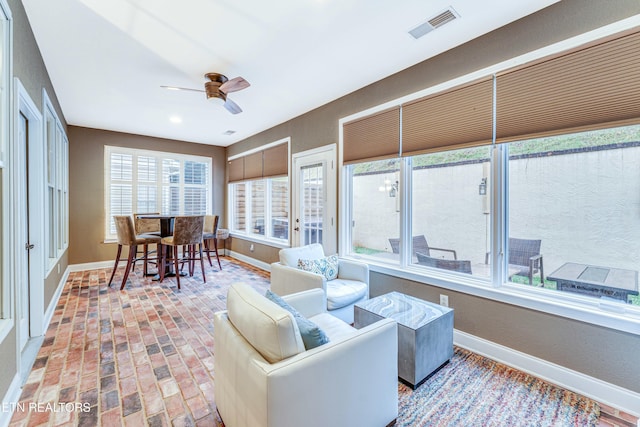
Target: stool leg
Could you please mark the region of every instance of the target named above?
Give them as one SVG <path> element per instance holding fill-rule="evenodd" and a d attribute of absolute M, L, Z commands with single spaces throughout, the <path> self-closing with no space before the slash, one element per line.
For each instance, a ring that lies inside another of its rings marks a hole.
<path fill-rule="evenodd" d="M 118 244 L 117 253 L 115 260 L 115 262 L 110 279 L 108 283 L 108 287 L 110 287 L 111 284 L 115 274 L 119 261 L 121 254 L 122 249 L 122 245 Z"/>
<path fill-rule="evenodd" d="M 181 287 L 180 282 L 180 274 L 178 256 L 178 246 L 173 246 L 174 267 L 175 267 L 176 278 L 178 289 L 182 288 Z"/>
<path fill-rule="evenodd" d="M 201 243 L 198 245 L 199 249 L 199 253 L 201 268 L 203 279 L 203 283 L 206 283 L 206 276 L 204 267 L 203 250 L 203 244 Z"/>
<path fill-rule="evenodd" d="M 205 251 L 207 254 L 208 260 L 211 267 L 212 267 L 212 263 L 210 253 L 210 246 L 209 239 L 203 239 Z"/>
<path fill-rule="evenodd" d="M 213 239 L 214 243 L 214 249 L 217 260 L 219 267 L 220 270 L 222 270 L 221 265 L 220 259 L 218 251 L 217 238 L 215 238 Z"/>
<path fill-rule="evenodd" d="M 130 270 L 133 264 L 133 260 L 135 259 L 135 255 L 137 254 L 137 246 L 130 246 L 129 249 L 129 254 L 127 264 L 123 278 L 120 290 L 123 290 L 126 284 Z"/>

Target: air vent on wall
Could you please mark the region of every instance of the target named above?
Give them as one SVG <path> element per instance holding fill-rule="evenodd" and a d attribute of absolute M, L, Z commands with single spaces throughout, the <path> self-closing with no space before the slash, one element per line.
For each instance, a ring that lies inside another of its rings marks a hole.
<path fill-rule="evenodd" d="M 449 6 L 449 8 L 445 10 L 437 15 L 429 19 L 425 22 L 417 26 L 409 31 L 409 34 L 416 39 L 417 39 L 425 35 L 431 31 L 444 25 L 458 18 L 459 16 L 453 8 Z"/>

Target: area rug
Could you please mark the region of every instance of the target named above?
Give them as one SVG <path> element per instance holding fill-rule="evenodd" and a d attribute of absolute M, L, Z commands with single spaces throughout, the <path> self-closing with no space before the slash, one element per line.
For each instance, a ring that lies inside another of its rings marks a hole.
<path fill-rule="evenodd" d="M 551 426 L 597 426 L 600 409 L 598 404 L 592 400 L 550 384 L 537 378 L 463 349 L 456 347 L 452 360 L 414 391 L 409 387 L 399 383 L 399 414 L 396 426 L 404 427 L 433 426 L 501 426 L 534 426 L 538 427 Z"/>

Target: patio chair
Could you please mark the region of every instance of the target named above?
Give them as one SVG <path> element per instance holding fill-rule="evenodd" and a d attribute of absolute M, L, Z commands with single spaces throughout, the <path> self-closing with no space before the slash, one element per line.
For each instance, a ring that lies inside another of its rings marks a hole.
<path fill-rule="evenodd" d="M 439 248 L 428 245 L 426 238 L 424 235 L 413 236 L 412 243 L 412 255 L 415 256 L 418 252 L 422 254 L 427 256 L 431 256 L 431 251 L 447 252 L 452 254 L 454 260 L 457 260 L 457 255 L 455 250 Z M 399 253 L 399 239 L 395 238 L 388 238 L 389 242 L 391 246 L 393 253 Z"/>
<path fill-rule="evenodd" d="M 543 258 L 540 250 L 541 246 L 541 240 L 513 238 L 509 238 L 509 268 L 518 270 L 509 274 L 510 278 L 516 275 L 528 277 L 529 281 L 529 285 L 533 285 L 533 276 L 539 272 L 541 285 L 544 286 L 544 281 Z M 490 253 L 486 253 L 485 264 L 488 264 L 488 260 Z"/>
<path fill-rule="evenodd" d="M 472 274 L 471 267 L 471 262 L 468 260 L 460 260 L 454 259 L 454 260 L 438 258 L 434 258 L 423 254 L 424 253 L 417 252 L 416 255 L 418 260 L 418 264 L 436 268 L 450 270 L 470 274 Z"/>

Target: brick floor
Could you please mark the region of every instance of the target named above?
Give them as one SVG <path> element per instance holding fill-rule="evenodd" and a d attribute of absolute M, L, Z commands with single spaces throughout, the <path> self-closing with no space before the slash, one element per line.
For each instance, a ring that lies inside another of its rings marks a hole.
<path fill-rule="evenodd" d="M 233 282 L 246 282 L 263 293 L 269 285 L 269 273 L 223 256 L 222 271 L 206 266 L 207 284 L 203 283 L 197 268 L 195 276 L 181 278 L 182 289 L 178 290 L 174 279 L 168 277 L 162 285 L 144 276 L 137 270 L 129 276 L 130 281 L 122 292 L 118 290 L 124 268 L 119 269 L 110 288 L 105 285 L 112 269 L 102 269 L 73 273 L 69 275 L 43 343 L 23 390 L 18 407 L 9 426 L 114 426 L 197 426 L 216 427 L 223 426 L 215 407 L 213 370 L 214 364 L 213 313 L 224 309 L 227 288 Z M 636 426 L 637 418 L 602 404 L 599 426 Z M 36 410 L 30 405 L 42 405 Z"/>

